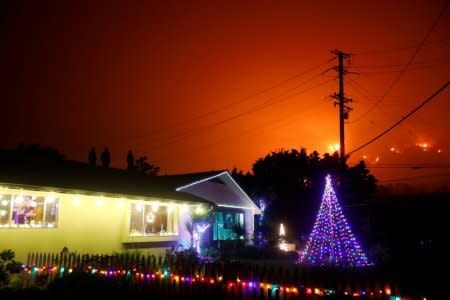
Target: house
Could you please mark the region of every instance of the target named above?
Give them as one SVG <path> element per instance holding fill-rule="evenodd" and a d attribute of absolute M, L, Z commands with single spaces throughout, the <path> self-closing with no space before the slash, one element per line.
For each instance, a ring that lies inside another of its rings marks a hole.
<path fill-rule="evenodd" d="M 161 176 L 146 176 L 122 170 L 93 167 L 71 161 L 55 164 L 40 163 L 23 161 L 19 163 L 3 158 L 0 161 L 0 250 L 13 249 L 19 261 L 25 261 L 29 252 L 48 252 L 59 253 L 64 247 L 79 253 L 105 253 L 119 252 L 129 249 L 138 249 L 143 252 L 158 253 L 169 247 L 179 247 L 190 248 L 193 242 L 200 246 L 199 236 L 203 233 L 193 223 L 193 218 L 209 213 L 213 214 L 212 223 L 202 227 L 211 241 L 238 239 L 252 240 L 254 228 L 254 215 L 260 213 L 258 208 L 227 171 Z M 236 226 L 245 228 L 245 236 L 237 236 Z M 192 227 L 195 233 L 191 237 Z"/>

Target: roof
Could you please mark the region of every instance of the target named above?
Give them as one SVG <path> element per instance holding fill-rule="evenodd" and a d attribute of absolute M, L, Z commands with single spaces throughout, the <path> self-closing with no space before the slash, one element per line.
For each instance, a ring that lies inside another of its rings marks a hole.
<path fill-rule="evenodd" d="M 66 160 L 54 161 L 18 159 L 14 153 L 4 152 L 0 154 L 0 181 L 3 185 L 45 189 L 56 191 L 86 194 L 101 194 L 122 197 L 133 197 L 140 198 L 155 197 L 177 201 L 203 202 L 212 203 L 218 206 L 226 206 L 253 209 L 258 213 L 259 209 L 248 196 L 231 177 L 227 171 L 217 171 L 158 176 L 152 176 L 134 173 L 126 170 L 110 168 L 94 167 L 78 162 Z"/>
<path fill-rule="evenodd" d="M 66 161 L 50 164 L 43 162 L 10 160 L 0 157 L 0 184 L 11 186 L 17 186 L 33 188 L 42 188 L 55 191 L 60 191 L 86 194 L 107 194 L 111 196 L 144 197 L 156 197 L 182 201 L 205 202 L 210 202 L 205 199 L 191 194 L 180 193 L 176 191 L 177 187 L 187 183 L 192 182 L 219 172 L 208 172 L 178 175 L 158 176 L 150 176 L 113 168 L 91 167 L 85 164 L 73 161 Z"/>
<path fill-rule="evenodd" d="M 205 177 L 198 181 L 192 182 L 186 185 L 181 186 L 176 189 L 180 191 L 194 195 L 211 201 L 219 207 L 224 207 L 246 209 L 252 209 L 257 214 L 261 213 L 260 209 L 255 204 L 245 192 L 236 182 L 231 176 L 228 171 L 224 171 L 217 174 L 210 175 L 209 177 Z"/>

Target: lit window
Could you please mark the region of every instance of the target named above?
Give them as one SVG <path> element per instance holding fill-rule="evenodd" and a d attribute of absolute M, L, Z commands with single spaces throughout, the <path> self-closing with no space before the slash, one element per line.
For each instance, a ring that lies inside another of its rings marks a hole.
<path fill-rule="evenodd" d="M 52 228 L 57 227 L 57 219 L 58 215 L 59 199 L 53 196 L 41 197 L 43 196 L 38 197 L 27 195 L 12 195 L 14 196 L 1 195 L 0 206 L 0 227 L 39 228 L 45 227 Z"/>
<path fill-rule="evenodd" d="M 178 208 L 172 204 L 156 203 L 147 203 L 143 201 L 130 203 L 130 230 L 129 232 L 130 236 L 157 236 L 178 235 Z"/>
<path fill-rule="evenodd" d="M 0 195 L 0 226 L 3 227 L 9 227 L 10 214 L 11 208 L 11 203 L 10 196 L 6 195 Z"/>

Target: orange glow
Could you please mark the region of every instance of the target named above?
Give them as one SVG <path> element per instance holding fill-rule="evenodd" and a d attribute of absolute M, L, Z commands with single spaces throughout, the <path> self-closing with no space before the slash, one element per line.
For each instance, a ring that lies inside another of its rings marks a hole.
<path fill-rule="evenodd" d="M 340 149 L 340 145 L 338 144 L 330 144 L 328 147 L 328 148 L 331 153 L 338 152 Z"/>
<path fill-rule="evenodd" d="M 430 143 L 424 142 L 420 143 L 416 143 L 416 146 L 420 148 L 424 151 L 428 151 L 431 147 Z"/>
<path fill-rule="evenodd" d="M 38 143 L 58 148 L 68 159 L 86 162 L 89 149 L 94 145 L 98 158 L 105 145 L 111 150 L 111 167 L 126 168 L 126 154 L 130 148 L 136 157 L 147 156 L 149 162 L 161 167 L 161 175 L 236 168 L 249 171 L 256 159 L 278 149 L 304 148 L 321 153 L 339 151 L 339 127 L 338 108 L 326 97 L 339 90 L 335 72 L 331 69 L 335 64 L 329 51 L 336 48 L 352 54 L 349 72 L 345 80 L 345 96 L 354 99 L 345 128 L 345 143 L 347 153 L 379 134 L 429 96 L 450 77 L 447 42 L 450 35 L 450 10 L 446 10 L 406 70 L 401 72 L 441 10 L 444 1 L 379 1 L 330 2 L 324 5 L 317 1 L 294 1 L 281 5 L 275 1 L 247 1 L 225 2 L 179 1 L 174 5 L 161 1 L 144 1 L 132 6 L 117 0 L 106 7 L 99 2 L 54 5 L 37 1 L 16 4 L 6 11 L 1 27 L 3 45 L 0 49 L 2 72 L 0 96 L 4 100 L 0 128 L 4 128 L 1 147 L 15 148 L 19 143 Z M 361 157 L 383 156 L 382 163 L 396 163 L 407 146 L 414 148 L 417 141 L 428 146 L 418 148 L 423 152 L 434 144 L 443 149 L 449 149 L 448 97 L 449 88 L 396 129 L 349 158 L 349 164 L 357 164 Z M 381 179 L 406 176 L 394 173 L 406 170 L 375 169 L 374 174 Z M 421 155 L 412 150 L 405 163 L 414 163 Z M 391 145 L 402 152 L 396 157 L 388 156 Z M 448 156 L 441 155 L 436 162 L 449 163 Z M 337 23 L 340 28 L 329 35 Z"/>

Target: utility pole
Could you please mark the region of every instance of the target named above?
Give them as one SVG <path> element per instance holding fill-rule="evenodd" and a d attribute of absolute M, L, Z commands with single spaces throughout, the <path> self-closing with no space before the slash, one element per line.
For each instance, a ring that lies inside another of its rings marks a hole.
<path fill-rule="evenodd" d="M 350 73 L 345 69 L 344 64 L 344 59 L 348 59 L 351 55 L 335 49 L 331 52 L 336 55 L 338 59 L 338 66 L 335 66 L 333 69 L 337 71 L 339 75 L 339 92 L 334 94 L 330 96 L 338 101 L 333 104 L 339 105 L 339 118 L 340 140 L 340 158 L 345 162 L 345 141 L 344 122 L 349 118 L 349 112 L 353 109 L 345 104 L 353 101 L 351 99 L 344 97 L 344 75 Z"/>

